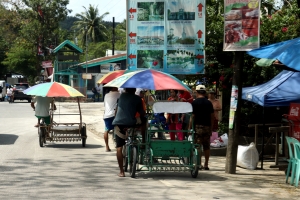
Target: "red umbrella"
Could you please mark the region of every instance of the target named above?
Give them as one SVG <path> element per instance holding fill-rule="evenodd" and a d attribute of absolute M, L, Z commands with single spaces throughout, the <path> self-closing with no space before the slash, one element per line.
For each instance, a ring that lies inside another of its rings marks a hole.
<path fill-rule="evenodd" d="M 126 70 L 118 70 L 116 71 L 110 72 L 102 77 L 97 81 L 97 83 L 104 84 L 105 84 L 124 74 Z"/>

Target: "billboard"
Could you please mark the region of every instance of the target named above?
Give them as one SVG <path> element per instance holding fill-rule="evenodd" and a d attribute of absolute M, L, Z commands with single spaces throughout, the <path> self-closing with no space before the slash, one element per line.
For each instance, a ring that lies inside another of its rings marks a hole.
<path fill-rule="evenodd" d="M 260 0 L 224 0 L 224 34 L 223 51 L 248 51 L 254 49 L 259 48 L 260 20 Z"/>
<path fill-rule="evenodd" d="M 200 74 L 204 73 L 204 69 L 205 53 L 203 49 L 205 42 L 205 0 L 131 0 L 127 0 L 127 49 L 127 63 L 128 69 L 134 70 L 143 69 L 154 69 L 172 74 Z"/>

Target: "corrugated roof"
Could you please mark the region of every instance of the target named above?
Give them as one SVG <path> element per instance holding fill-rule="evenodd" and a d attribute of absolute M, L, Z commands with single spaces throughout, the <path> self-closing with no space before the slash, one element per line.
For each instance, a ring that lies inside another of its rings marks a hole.
<path fill-rule="evenodd" d="M 121 54 L 109 56 L 98 58 L 91 60 L 90 60 L 86 62 L 79 63 L 78 65 L 82 66 L 84 69 L 87 65 L 87 67 L 91 67 L 105 64 L 110 63 L 111 63 L 123 60 L 127 58 L 127 54 L 125 53 L 126 54 Z"/>

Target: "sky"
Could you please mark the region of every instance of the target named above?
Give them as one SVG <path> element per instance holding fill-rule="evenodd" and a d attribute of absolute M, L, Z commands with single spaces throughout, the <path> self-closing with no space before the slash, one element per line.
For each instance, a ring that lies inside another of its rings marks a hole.
<path fill-rule="evenodd" d="M 75 16 L 76 13 L 80 13 L 85 11 L 83 7 L 81 6 L 86 6 L 84 7 L 88 8 L 90 3 L 93 7 L 98 5 L 99 14 L 101 15 L 106 12 L 107 12 L 111 13 L 105 17 L 104 21 L 112 21 L 112 18 L 115 17 L 115 21 L 118 22 L 122 22 L 126 17 L 126 0 L 83 0 L 85 1 L 79 0 L 69 0 L 69 4 L 68 4 L 67 8 L 72 10 L 72 13 L 68 14 L 71 16 Z"/>

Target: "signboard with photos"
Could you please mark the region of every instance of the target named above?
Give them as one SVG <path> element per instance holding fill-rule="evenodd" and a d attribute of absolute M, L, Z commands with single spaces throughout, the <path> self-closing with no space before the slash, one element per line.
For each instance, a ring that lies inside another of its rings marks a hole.
<path fill-rule="evenodd" d="M 247 51 L 258 48 L 260 43 L 259 39 L 260 29 L 260 0 L 224 0 L 224 34 L 223 51 Z"/>
<path fill-rule="evenodd" d="M 128 39 L 127 42 L 127 68 L 136 70 L 141 69 L 154 69 L 172 74 L 187 74 L 204 73 L 204 69 L 205 53 L 203 49 L 205 42 L 205 0 L 131 0 L 127 0 L 127 35 Z"/>

